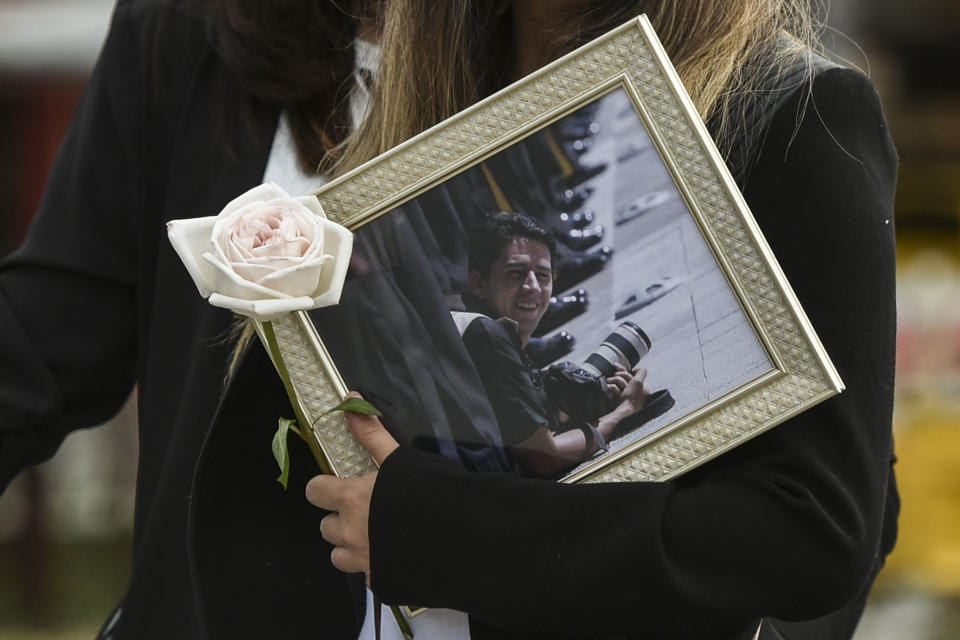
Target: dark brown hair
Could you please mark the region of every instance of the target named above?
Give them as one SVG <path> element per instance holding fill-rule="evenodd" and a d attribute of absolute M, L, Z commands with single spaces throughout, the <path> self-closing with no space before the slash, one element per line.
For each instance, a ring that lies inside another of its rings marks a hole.
<path fill-rule="evenodd" d="M 525 214 L 515 212 L 499 211 L 487 213 L 469 232 L 468 259 L 468 270 L 479 272 L 485 279 L 489 277 L 493 263 L 502 256 L 506 248 L 516 237 L 541 242 L 548 250 L 553 264 L 556 260 L 557 243 L 553 235 L 537 220 Z"/>
<path fill-rule="evenodd" d="M 363 24 L 375 24 L 378 0 L 184 0 L 185 5 L 206 20 L 212 45 L 231 72 L 241 95 L 235 97 L 243 117 L 248 117 L 251 106 L 258 101 L 281 107 L 287 113 L 301 164 L 306 171 L 315 172 L 330 152 L 343 142 L 349 132 L 348 98 L 354 67 L 353 43 Z"/>

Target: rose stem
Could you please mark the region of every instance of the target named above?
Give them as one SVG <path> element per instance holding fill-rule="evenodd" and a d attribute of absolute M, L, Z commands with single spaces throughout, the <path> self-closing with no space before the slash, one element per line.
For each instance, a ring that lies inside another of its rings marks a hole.
<path fill-rule="evenodd" d="M 297 423 L 300 427 L 299 431 L 301 438 L 305 440 L 320 468 L 323 474 L 333 475 L 332 468 L 314 436 L 310 423 L 303 414 L 299 403 L 296 397 L 294 389 L 288 370 L 282 357 L 273 327 L 271 322 L 267 321 L 261 323 L 266 342 L 294 412 Z"/>
<path fill-rule="evenodd" d="M 333 475 L 331 468 L 313 433 L 312 427 L 303 414 L 300 408 L 289 373 L 281 355 L 274 330 L 271 322 L 265 320 L 261 324 L 266 341 L 278 372 L 294 411 L 298 425 L 303 426 L 295 431 L 306 441 L 324 474 Z M 412 639 L 414 636 L 408 624 L 397 606 L 390 606 L 392 613 L 404 637 Z"/>

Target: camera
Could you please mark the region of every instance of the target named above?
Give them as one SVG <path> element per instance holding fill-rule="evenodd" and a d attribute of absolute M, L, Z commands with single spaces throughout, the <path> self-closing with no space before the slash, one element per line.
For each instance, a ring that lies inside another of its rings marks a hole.
<path fill-rule="evenodd" d="M 585 370 L 603 378 L 607 378 L 615 373 L 617 363 L 629 371 L 635 367 L 641 358 L 645 356 L 651 347 L 650 337 L 635 323 L 630 321 L 624 321 L 613 332 L 608 335 L 595 352 L 591 354 L 581 366 Z"/>
<path fill-rule="evenodd" d="M 543 369 L 541 379 L 545 393 L 555 407 L 574 418 L 589 421 L 595 420 L 613 409 L 618 401 L 608 392 L 606 379 L 617 371 L 617 363 L 630 372 L 651 347 L 651 341 L 644 331 L 634 322 L 626 321 L 619 325 L 580 366 L 566 360 Z"/>

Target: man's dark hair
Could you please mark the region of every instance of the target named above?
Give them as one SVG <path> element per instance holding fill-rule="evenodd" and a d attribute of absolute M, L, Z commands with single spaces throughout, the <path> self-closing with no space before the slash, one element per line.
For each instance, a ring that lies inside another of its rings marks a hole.
<path fill-rule="evenodd" d="M 552 265 L 556 260 L 556 241 L 547 229 L 539 222 L 526 214 L 503 211 L 486 213 L 479 223 L 472 228 L 469 234 L 468 267 L 470 271 L 476 271 L 488 278 L 493 263 L 502 255 L 504 250 L 514 238 L 525 238 L 543 243 L 549 250 Z"/>

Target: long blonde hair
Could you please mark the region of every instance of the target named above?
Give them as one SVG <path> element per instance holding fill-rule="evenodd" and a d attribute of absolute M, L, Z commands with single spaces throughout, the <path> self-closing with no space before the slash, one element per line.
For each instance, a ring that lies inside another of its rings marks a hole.
<path fill-rule="evenodd" d="M 739 114 L 765 82 L 793 64 L 803 51 L 818 50 L 819 27 L 810 0 L 619 0 L 554 0 L 551 20 L 543 25 L 544 43 L 541 63 L 546 63 L 638 15 L 646 12 L 701 116 L 707 121 L 722 153 L 727 152 L 737 136 L 744 135 Z M 510 1 L 435 0 L 386 0 L 380 13 L 381 51 L 380 73 L 365 122 L 347 139 L 323 170 L 340 175 L 400 143 L 504 86 L 512 76 Z"/>
<path fill-rule="evenodd" d="M 551 21 L 542 24 L 542 65 L 638 15 L 647 14 L 701 116 L 706 120 L 722 154 L 729 154 L 743 137 L 752 134 L 742 115 L 758 98 L 767 83 L 794 65 L 802 53 L 819 50 L 819 23 L 815 18 L 811 0 L 553 0 Z M 329 175 L 341 175 L 505 86 L 514 75 L 511 0 L 381 0 L 378 22 L 381 50 L 379 70 L 365 121 L 329 154 L 318 170 Z M 252 322 L 238 328 L 239 338 L 229 370 L 234 370 L 240 354 L 253 335 Z"/>

